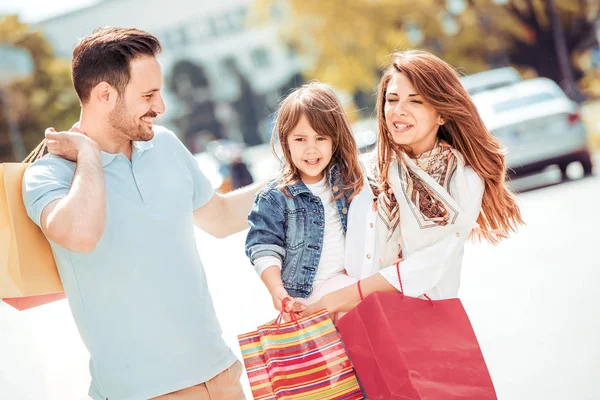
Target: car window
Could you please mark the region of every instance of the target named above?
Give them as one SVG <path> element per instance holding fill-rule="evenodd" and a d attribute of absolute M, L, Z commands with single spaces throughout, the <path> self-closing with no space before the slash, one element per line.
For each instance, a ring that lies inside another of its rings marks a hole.
<path fill-rule="evenodd" d="M 511 82 L 498 82 L 496 83 L 483 85 L 471 88 L 466 89 L 470 95 L 473 95 L 487 91 L 489 91 L 500 88 L 510 85 L 515 82 L 509 81 Z"/>
<path fill-rule="evenodd" d="M 518 71 L 511 67 L 504 67 L 464 76 L 460 78 L 461 82 L 466 90 L 471 95 L 515 84 L 523 80 Z"/>
<path fill-rule="evenodd" d="M 495 112 L 499 113 L 519 108 L 524 106 L 542 102 L 554 99 L 557 97 L 555 93 L 541 92 L 513 99 L 499 103 L 494 104 L 493 108 Z"/>

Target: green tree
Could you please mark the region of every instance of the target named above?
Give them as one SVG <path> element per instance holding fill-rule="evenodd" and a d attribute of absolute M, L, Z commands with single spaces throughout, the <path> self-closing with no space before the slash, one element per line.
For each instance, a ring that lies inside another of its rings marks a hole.
<path fill-rule="evenodd" d="M 68 129 L 79 117 L 80 108 L 78 99 L 71 83 L 69 61 L 55 57 L 51 45 L 41 32 L 33 31 L 28 25 L 23 23 L 15 16 L 0 17 L 0 43 L 12 45 L 19 48 L 26 49 L 31 55 L 34 66 L 34 70 L 30 77 L 11 83 L 5 90 L 5 96 L 9 97 L 11 116 L 18 125 L 27 150 L 31 150 L 42 140 L 45 128 L 52 126 L 58 130 Z M 14 160 L 13 150 L 8 139 L 8 123 L 6 110 L 0 110 L 0 161 Z"/>
<path fill-rule="evenodd" d="M 535 69 L 539 74 L 560 81 L 551 32 L 544 0 L 396 0 L 257 0 L 261 17 L 267 17 L 274 8 L 283 9 L 282 38 L 307 59 L 310 66 L 305 72 L 306 77 L 323 80 L 352 93 L 373 93 L 382 65 L 389 61 L 389 56 L 393 51 L 411 48 L 428 49 L 469 75 L 492 67 L 514 64 Z M 597 2 L 590 0 L 555 0 L 567 36 L 571 55 L 596 43 L 591 29 L 598 19 Z"/>

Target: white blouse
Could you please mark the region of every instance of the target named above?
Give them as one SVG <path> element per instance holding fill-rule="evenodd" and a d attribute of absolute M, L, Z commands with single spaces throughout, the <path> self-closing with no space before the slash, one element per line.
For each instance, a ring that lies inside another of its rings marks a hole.
<path fill-rule="evenodd" d="M 459 163 L 449 185 L 450 196 L 460 216 L 455 223 L 426 229 L 420 229 L 414 219 L 410 217 L 403 218 L 401 203 L 400 225 L 402 238 L 403 260 L 400 264 L 400 271 L 404 292 L 407 296 L 420 297 L 426 294 L 433 299 L 457 298 L 460 282 L 460 277 L 465 243 L 473 229 L 478 226 L 476 221 L 480 212 L 484 187 L 484 183 L 474 170 Z M 365 178 L 364 187 L 358 195 L 353 198 L 348 213 L 348 226 L 346 240 L 345 263 L 348 275 L 361 280 L 378 272 L 400 291 L 396 265 L 379 265 L 376 225 L 377 211 L 373 206 L 373 193 Z M 399 202 L 406 201 L 405 196 L 396 196 Z M 431 177 L 422 172 L 424 180 Z"/>

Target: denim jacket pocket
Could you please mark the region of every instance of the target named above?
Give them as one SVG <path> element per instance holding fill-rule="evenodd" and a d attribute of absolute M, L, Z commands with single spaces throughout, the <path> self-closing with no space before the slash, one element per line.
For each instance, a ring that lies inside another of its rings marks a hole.
<path fill-rule="evenodd" d="M 299 248 L 305 244 L 306 218 L 307 213 L 305 208 L 299 208 L 297 209 L 285 210 L 285 219 L 286 225 L 285 234 L 286 248 L 290 250 L 294 250 Z"/>

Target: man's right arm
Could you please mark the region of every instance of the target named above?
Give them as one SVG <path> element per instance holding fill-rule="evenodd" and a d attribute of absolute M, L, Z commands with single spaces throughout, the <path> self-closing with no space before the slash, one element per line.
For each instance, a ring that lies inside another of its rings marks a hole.
<path fill-rule="evenodd" d="M 49 152 L 75 162 L 76 166 L 72 182 L 66 195 L 47 204 L 41 212 L 39 223 L 42 230 L 49 239 L 63 247 L 76 252 L 87 253 L 93 250 L 103 234 L 106 211 L 106 199 L 104 178 L 100 151 L 95 143 L 84 135 L 73 132 L 47 132 L 46 135 Z"/>
<path fill-rule="evenodd" d="M 104 180 L 101 159 L 99 151 L 95 152 L 91 149 L 81 151 L 78 156 L 76 169 L 71 187 L 67 195 L 61 199 L 55 200 L 48 204 L 42 212 L 40 222 L 41 228 L 48 238 L 63 247 L 76 252 L 87 253 L 92 251 L 103 234 L 106 210 L 106 201 Z"/>

